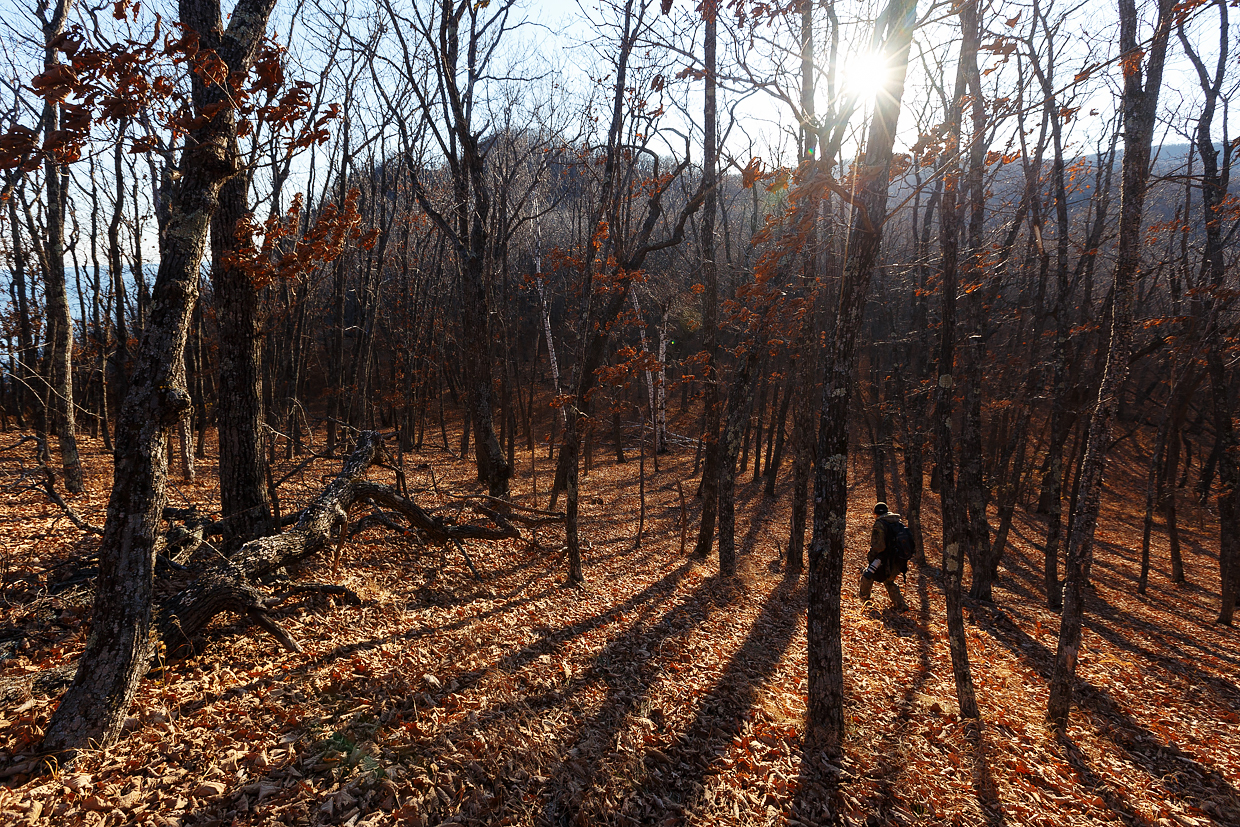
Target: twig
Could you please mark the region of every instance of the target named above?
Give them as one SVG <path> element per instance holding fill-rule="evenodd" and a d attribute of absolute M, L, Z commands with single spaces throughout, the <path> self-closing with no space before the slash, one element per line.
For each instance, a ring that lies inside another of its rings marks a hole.
<path fill-rule="evenodd" d="M 441 508 L 451 504 L 457 501 L 462 501 L 474 499 L 480 499 L 504 505 L 504 506 L 529 513 L 537 514 L 542 516 L 553 517 L 563 520 L 566 515 L 562 512 L 549 511 L 533 507 L 524 506 L 504 499 L 484 494 L 470 494 L 457 497 L 445 504 Z"/>
<path fill-rule="evenodd" d="M 274 484 L 276 488 L 282 485 L 294 475 L 298 473 L 316 459 L 327 458 L 331 456 L 331 454 L 324 452 L 313 454 L 305 460 L 300 463 Z"/>
<path fill-rule="evenodd" d="M 41 464 L 35 472 L 41 473 L 43 480 L 42 488 L 50 499 L 61 508 L 75 526 L 85 531 L 98 535 L 103 535 L 103 530 L 88 523 L 78 515 L 76 511 L 68 504 L 64 500 L 55 489 L 55 478 L 50 469 L 45 465 Z"/>
<path fill-rule="evenodd" d="M 384 513 L 375 505 L 371 514 L 365 516 L 354 522 L 350 530 L 350 540 L 373 525 L 379 525 L 402 534 L 406 534 L 417 531 L 412 527 L 399 524 Z"/>
<path fill-rule="evenodd" d="M 482 579 L 479 573 L 464 547 L 463 544 L 453 538 L 452 542 L 462 554 L 475 579 L 479 581 Z"/>
<path fill-rule="evenodd" d="M 292 597 L 299 594 L 319 594 L 338 595 L 343 597 L 345 601 L 353 605 L 361 605 L 362 600 L 354 591 L 345 586 L 337 584 L 311 583 L 293 584 L 288 586 L 284 594 L 278 597 L 269 598 L 264 603 L 268 609 L 276 608 L 286 602 Z"/>
<path fill-rule="evenodd" d="M 37 437 L 28 435 L 19 439 L 17 442 L 10 446 L 0 448 L 0 453 L 7 453 L 14 450 L 23 444 L 30 441 L 37 441 Z"/>
<path fill-rule="evenodd" d="M 281 627 L 263 611 L 256 609 L 252 609 L 247 613 L 251 620 L 266 630 L 289 651 L 299 653 L 303 651 L 302 647 Z"/>

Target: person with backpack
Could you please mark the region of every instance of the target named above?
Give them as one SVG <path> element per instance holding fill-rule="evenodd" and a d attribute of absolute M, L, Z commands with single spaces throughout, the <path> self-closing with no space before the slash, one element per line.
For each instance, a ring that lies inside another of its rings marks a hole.
<path fill-rule="evenodd" d="M 868 557 L 869 564 L 862 574 L 859 595 L 862 601 L 869 602 L 874 582 L 879 582 L 884 585 L 895 610 L 900 613 L 908 609 L 895 578 L 907 572 L 907 565 L 913 554 L 913 540 L 911 532 L 902 522 L 899 515 L 890 512 L 886 503 L 880 502 L 875 505 L 873 512 L 876 518 L 871 531 L 871 545 Z"/>

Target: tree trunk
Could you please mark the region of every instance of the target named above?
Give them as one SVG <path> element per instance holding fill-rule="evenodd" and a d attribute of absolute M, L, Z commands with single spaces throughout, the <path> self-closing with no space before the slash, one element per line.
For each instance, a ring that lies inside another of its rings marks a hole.
<path fill-rule="evenodd" d="M 735 486 L 738 454 L 743 430 L 753 408 L 753 390 L 751 377 L 759 359 L 759 352 L 756 347 L 748 353 L 734 378 L 732 387 L 728 395 L 722 444 L 719 491 L 719 540 L 718 544 L 720 572 L 724 576 L 733 576 L 736 571 L 735 526 Z"/>
<path fill-rule="evenodd" d="M 751 441 L 756 441 L 758 446 L 755 458 L 755 471 L 751 482 L 758 482 L 761 472 L 761 440 L 763 416 L 763 403 L 765 399 L 768 377 L 765 373 L 756 396 L 757 403 L 755 407 L 754 414 L 746 424 L 744 430 L 744 437 L 738 469 L 739 473 L 744 474 L 748 466 Z"/>
<path fill-rule="evenodd" d="M 18 423 L 22 424 L 21 407 L 24 399 L 29 398 L 33 405 L 33 416 L 38 434 L 44 433 L 45 427 L 42 423 L 44 418 L 39 397 L 33 390 L 37 385 L 34 367 L 36 356 L 33 326 L 34 318 L 27 291 L 27 261 L 21 237 L 21 226 L 17 209 L 17 199 L 9 187 L 8 203 L 12 246 L 12 258 L 11 283 L 16 295 L 17 327 L 18 348 L 16 354 L 16 376 L 19 381 L 18 407 Z"/>
<path fill-rule="evenodd" d="M 1051 359 L 1054 369 L 1049 449 L 1049 468 L 1043 484 L 1048 516 L 1048 525 L 1044 548 L 1044 583 L 1049 609 L 1057 612 L 1062 606 L 1062 591 L 1060 586 L 1058 563 L 1063 534 L 1063 491 L 1066 474 L 1064 467 L 1064 448 L 1071 425 L 1066 408 L 1068 403 L 1069 287 L 1066 257 L 1067 197 L 1063 179 L 1064 169 L 1063 149 L 1059 138 L 1058 119 L 1052 118 L 1056 140 L 1053 176 L 1057 183 L 1057 210 L 1060 214 L 1059 227 L 1061 253 L 1057 258 L 1057 289 L 1055 309 L 1056 331 Z"/>
<path fill-rule="evenodd" d="M 1171 581 L 1176 584 L 1186 583 L 1176 512 L 1176 481 L 1181 445 L 1179 427 L 1183 422 L 1177 421 L 1170 435 L 1167 447 L 1161 506 L 1168 537 L 1169 551 L 1171 566 Z"/>
<path fill-rule="evenodd" d="M 1142 216 L 1156 110 L 1171 25 L 1174 0 L 1158 0 L 1158 19 L 1149 45 L 1138 46 L 1139 18 L 1134 0 L 1119 0 L 1120 47 L 1125 76 L 1122 99 L 1124 132 L 1124 145 L 1117 259 L 1114 276 L 1112 325 L 1104 374 L 1090 425 L 1086 454 L 1082 465 L 1080 498 L 1069 542 L 1062 616 L 1048 705 L 1048 720 L 1059 728 L 1067 725 L 1081 637 L 1085 581 L 1088 575 L 1111 425 L 1127 371 L 1133 332 L 1135 285 L 1140 264 Z"/>
<path fill-rule="evenodd" d="M 70 493 L 80 493 L 83 489 L 82 470 L 77 448 L 72 357 L 73 345 L 72 321 L 68 301 L 65 269 L 64 228 L 66 198 L 62 165 L 49 155 L 43 163 L 47 202 L 46 207 L 45 305 L 50 343 L 50 362 L 49 379 L 55 420 L 57 425 L 65 487 Z M 42 20 L 45 46 L 44 70 L 49 71 L 58 65 L 57 50 L 50 45 L 63 31 L 73 0 L 57 0 L 51 16 Z M 60 104 L 48 98 L 45 103 L 43 113 L 44 132 L 50 142 L 60 128 Z"/>
<path fill-rule="evenodd" d="M 115 194 L 115 203 L 108 229 L 108 263 L 112 287 L 117 345 L 112 357 L 112 367 L 116 388 L 116 398 L 123 400 L 128 390 L 129 333 L 126 323 L 126 290 L 123 271 L 123 262 L 120 241 L 120 230 L 124 217 L 124 187 L 118 183 Z M 114 175 L 117 182 L 123 181 L 124 137 L 127 130 L 127 120 L 122 118 L 117 128 L 118 134 L 114 152 Z"/>
<path fill-rule="evenodd" d="M 957 161 L 952 160 L 945 172 L 940 225 L 942 256 L 942 312 L 935 423 L 942 521 L 944 584 L 947 628 L 955 686 L 962 717 L 977 718 L 979 714 L 971 673 L 963 618 L 961 586 L 966 545 L 969 540 L 967 525 L 967 503 L 962 503 L 955 476 L 955 438 L 952 433 L 959 241 L 960 237 L 960 210 L 956 199 L 962 178 Z M 961 133 L 960 124 L 964 98 L 969 80 L 970 65 L 975 63 L 980 37 L 978 0 L 973 0 L 959 9 L 963 34 L 955 92 L 948 117 L 949 139 L 959 146 Z"/>
<path fill-rule="evenodd" d="M 166 498 L 168 429 L 177 423 L 191 402 L 184 388 L 184 352 L 190 317 L 197 294 L 201 263 L 221 185 L 237 171 L 229 163 L 229 145 L 236 133 L 236 116 L 220 89 L 195 76 L 193 84 L 195 110 L 200 112 L 214 103 L 224 103 L 222 110 L 189 136 L 181 156 L 179 188 L 172 195 L 169 228 L 161 238 L 159 271 L 133 377 L 116 426 L 114 479 L 100 550 L 92 628 L 76 674 L 50 721 L 43 745 L 44 750 L 68 758 L 85 746 L 105 747 L 116 740 L 151 652 L 151 608 L 156 536 Z M 203 48 L 214 48 L 233 73 L 243 75 L 250 67 L 275 0 L 240 0 L 225 31 L 218 3 L 181 0 L 181 21 L 200 37 Z"/>
<path fill-rule="evenodd" d="M 1143 523 L 1141 565 L 1137 590 L 1139 594 L 1146 594 L 1150 569 L 1150 550 L 1153 525 L 1156 508 L 1163 495 L 1163 488 L 1166 483 L 1164 471 L 1164 463 L 1172 410 L 1179 387 L 1179 367 L 1178 360 L 1172 363 L 1167 398 L 1151 454 L 1147 475 L 1147 488 L 1146 505 Z"/>
<path fill-rule="evenodd" d="M 795 382 L 792 371 L 790 371 L 777 414 L 769 427 L 775 431 L 768 431 L 768 451 L 764 473 L 766 481 L 764 491 L 765 496 L 774 497 L 776 492 L 776 485 L 785 445 L 785 424 Z M 770 450 L 772 434 L 774 438 L 773 454 Z"/>
<path fill-rule="evenodd" d="M 1240 584 L 1240 534 L 1236 530 L 1240 513 L 1240 466 L 1226 373 L 1227 351 L 1226 334 L 1221 323 L 1221 315 L 1233 302 L 1225 297 L 1224 223 L 1223 211 L 1227 196 L 1234 145 L 1223 140 L 1221 165 L 1214 142 L 1212 125 L 1228 64 L 1228 4 L 1220 0 L 1214 0 L 1220 16 L 1220 46 L 1215 74 L 1211 77 L 1192 42 L 1185 34 L 1182 23 L 1178 29 L 1179 38 L 1195 68 L 1205 97 L 1205 104 L 1196 126 L 1195 145 L 1202 160 L 1202 188 L 1205 234 L 1202 269 L 1209 274 L 1212 288 L 1203 303 L 1207 372 L 1210 378 L 1212 410 L 1216 434 L 1216 444 L 1213 458 L 1220 481 L 1218 504 L 1220 541 L 1220 612 L 1216 622 L 1231 625 Z M 1208 473 L 1202 472 L 1203 490 L 1208 491 Z"/>
<path fill-rule="evenodd" d="M 793 411 L 793 474 L 791 498 L 790 531 L 788 546 L 788 572 L 795 575 L 803 569 L 805 537 L 807 525 L 810 474 L 813 463 L 815 440 L 813 416 L 814 406 L 813 402 L 819 350 L 816 344 L 814 313 L 809 311 L 802 323 L 801 333 L 796 344 L 797 360 L 792 367 L 788 394 L 796 394 L 796 405 Z M 814 290 L 806 286 L 812 308 L 815 302 Z"/>
<path fill-rule="evenodd" d="M 1211 382 L 1213 410 L 1218 436 L 1218 469 L 1220 481 L 1218 504 L 1220 527 L 1220 611 L 1216 622 L 1230 626 L 1233 622 L 1234 611 L 1240 587 L 1240 535 L 1234 528 L 1240 524 L 1240 465 L 1237 461 L 1237 439 L 1229 403 L 1229 387 L 1227 383 L 1223 356 L 1225 352 L 1215 308 L 1210 348 L 1207 358 Z"/>
<path fill-rule="evenodd" d="M 239 236 L 242 221 L 249 215 L 247 200 L 248 174 L 233 175 L 220 189 L 218 210 L 212 220 L 211 241 L 213 267 L 211 271 L 218 330 L 218 392 L 216 414 L 219 454 L 219 482 L 222 516 L 227 527 L 222 550 L 228 555 L 250 540 L 271 533 L 274 528 L 266 485 L 265 423 L 263 400 L 260 294 L 246 268 L 229 258 L 245 252 L 251 241 Z M 240 162 L 239 149 L 235 142 L 228 147 L 231 155 Z"/>
<path fill-rule="evenodd" d="M 872 474 L 876 501 L 885 503 L 889 500 L 886 484 L 886 456 L 881 443 L 881 438 L 874 427 L 873 418 L 866 413 L 863 417 L 869 442 Z"/>
<path fill-rule="evenodd" d="M 668 312 L 665 304 L 661 309 L 659 328 L 658 357 L 658 366 L 656 388 L 655 441 L 655 464 L 657 472 L 658 460 L 658 455 L 667 452 L 667 404 L 666 397 L 667 369 L 666 364 L 668 337 L 667 327 L 668 321 Z"/>
<path fill-rule="evenodd" d="M 716 45 L 717 37 L 717 6 L 710 2 L 702 7 L 705 18 L 704 67 L 705 74 L 703 183 L 708 188 L 701 221 L 703 300 L 704 363 L 703 368 L 704 392 L 704 432 L 702 438 L 704 465 L 700 486 L 702 501 L 698 538 L 695 544 L 694 555 L 701 558 L 709 557 L 715 534 L 719 492 L 721 407 L 718 358 L 719 298 L 715 235 L 717 196 L 715 189 L 717 177 Z"/>
<path fill-rule="evenodd" d="M 881 49 L 891 73 L 885 88 L 877 95 L 864 158 L 857 167 L 857 208 L 850 228 L 849 253 L 839 285 L 834 334 L 830 336 L 824 375 L 814 485 L 813 535 L 810 546 L 807 598 L 808 697 L 806 747 L 837 761 L 842 754 L 845 729 L 840 603 L 846 537 L 848 437 L 848 411 L 855 371 L 856 347 L 867 292 L 881 245 L 893 148 L 915 19 L 916 0 L 893 0 L 882 16 L 888 29 Z"/>
<path fill-rule="evenodd" d="M 895 374 L 895 395 L 899 401 L 904 443 L 904 473 L 908 498 L 906 514 L 908 526 L 914 537 L 918 563 L 924 563 L 924 532 L 921 514 L 921 505 L 924 486 L 924 443 L 923 416 L 916 410 L 909 410 L 906 381 L 901 372 Z"/>

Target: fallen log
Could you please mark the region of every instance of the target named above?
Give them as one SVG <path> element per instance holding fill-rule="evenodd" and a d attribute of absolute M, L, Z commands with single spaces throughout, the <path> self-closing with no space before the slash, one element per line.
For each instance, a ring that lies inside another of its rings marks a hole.
<path fill-rule="evenodd" d="M 477 571 L 461 544 L 468 540 L 521 539 L 518 523 L 537 526 L 564 521 L 563 515 L 538 511 L 535 516 L 505 514 L 473 502 L 468 507 L 490 521 L 458 523 L 430 513 L 392 487 L 363 479 L 368 468 L 383 458 L 382 437 L 377 431 L 362 432 L 355 449 L 331 483 L 299 516 L 296 523 L 285 532 L 248 542 L 229 558 L 209 567 L 190 585 L 156 607 L 156 627 L 170 657 L 186 652 L 192 638 L 220 613 L 230 612 L 246 617 L 268 631 L 287 649 L 300 652 L 300 646 L 267 614 L 273 602 L 264 595 L 259 583 L 279 570 L 307 560 L 336 543 L 342 532 L 347 532 L 348 513 L 352 505 L 366 501 L 404 518 L 425 541 L 439 545 L 455 544 L 477 577 Z"/>
<path fill-rule="evenodd" d="M 207 570 L 190 585 L 157 608 L 156 627 L 169 655 L 176 656 L 189 647 L 191 639 L 217 615 L 226 611 L 247 617 L 267 630 L 288 649 L 300 652 L 300 646 L 271 619 L 255 581 L 282 568 L 302 561 L 316 554 L 330 542 L 333 529 L 344 520 L 356 496 L 355 486 L 381 450 L 381 436 L 376 432 L 365 432 L 337 476 L 300 516 L 296 524 L 286 532 L 249 541 L 229 558 Z"/>

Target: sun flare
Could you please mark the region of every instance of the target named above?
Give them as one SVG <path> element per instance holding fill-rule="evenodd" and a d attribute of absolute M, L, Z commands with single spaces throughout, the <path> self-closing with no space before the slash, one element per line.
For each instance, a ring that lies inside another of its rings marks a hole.
<path fill-rule="evenodd" d="M 883 54 L 866 51 L 851 55 L 845 62 L 842 75 L 843 90 L 845 94 L 855 95 L 864 101 L 872 100 L 886 85 L 889 73 L 887 63 Z"/>

